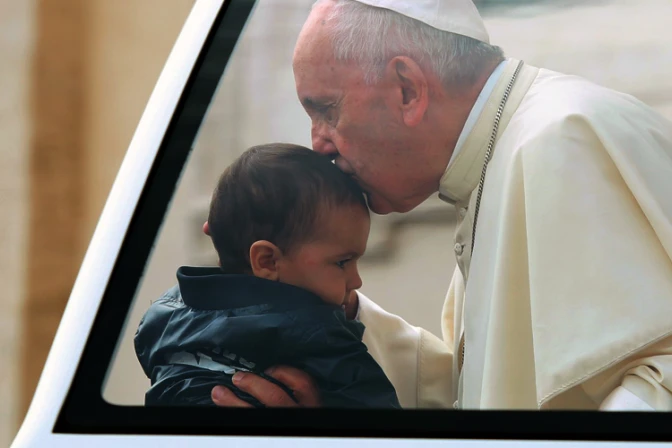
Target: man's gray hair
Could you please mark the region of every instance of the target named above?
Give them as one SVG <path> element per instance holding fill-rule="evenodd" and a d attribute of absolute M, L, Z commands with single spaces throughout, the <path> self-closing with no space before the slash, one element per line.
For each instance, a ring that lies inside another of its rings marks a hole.
<path fill-rule="evenodd" d="M 485 69 L 505 59 L 501 48 L 461 35 L 436 29 L 424 23 L 387 9 L 374 7 L 352 0 L 317 0 L 313 7 L 324 2 L 331 2 L 335 7 L 327 19 L 336 61 L 354 61 L 363 69 L 366 84 L 375 84 L 382 76 L 386 63 L 394 56 L 407 56 L 434 72 L 446 88 L 471 86 L 482 76 Z"/>

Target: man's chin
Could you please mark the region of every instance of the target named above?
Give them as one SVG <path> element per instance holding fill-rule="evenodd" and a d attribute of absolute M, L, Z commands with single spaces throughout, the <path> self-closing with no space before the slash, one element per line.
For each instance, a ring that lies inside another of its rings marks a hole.
<path fill-rule="evenodd" d="M 371 211 L 378 215 L 386 215 L 392 213 L 396 211 L 394 207 L 387 201 L 383 199 L 376 195 L 372 195 L 367 193 L 366 195 L 367 205 Z"/>
<path fill-rule="evenodd" d="M 372 195 L 367 193 L 366 196 L 368 208 L 374 213 L 378 215 L 386 215 L 392 213 L 406 213 L 416 208 L 419 204 L 415 203 L 411 204 L 394 204 L 387 200 L 376 195 Z"/>

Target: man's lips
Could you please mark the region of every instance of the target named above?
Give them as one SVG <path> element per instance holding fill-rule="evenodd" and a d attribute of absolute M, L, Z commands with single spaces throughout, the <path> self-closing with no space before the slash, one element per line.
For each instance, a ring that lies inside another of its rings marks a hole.
<path fill-rule="evenodd" d="M 351 177 L 351 179 L 355 181 L 364 192 L 367 197 L 367 201 L 369 198 L 369 192 L 367 187 L 357 176 L 354 170 L 350 164 L 344 159 L 340 156 L 336 155 L 332 160 L 337 167 L 343 172 Z"/>
<path fill-rule="evenodd" d="M 354 177 L 355 171 L 347 161 L 340 157 L 335 157 L 334 162 L 339 169 L 345 173 L 349 175 Z"/>

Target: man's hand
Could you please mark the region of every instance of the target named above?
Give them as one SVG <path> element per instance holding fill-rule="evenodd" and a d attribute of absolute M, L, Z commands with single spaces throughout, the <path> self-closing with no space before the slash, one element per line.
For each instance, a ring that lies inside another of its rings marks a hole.
<path fill-rule="evenodd" d="M 297 403 L 280 387 L 254 374 L 245 372 L 237 372 L 233 377 L 233 382 L 236 387 L 253 396 L 267 407 L 320 407 L 318 391 L 309 375 L 297 369 L 285 366 L 279 366 L 268 370 L 266 374 L 284 384 L 293 391 L 295 397 L 299 402 Z M 240 399 L 230 390 L 224 386 L 217 386 L 212 390 L 211 397 L 216 405 L 224 407 L 252 407 L 252 405 Z"/>

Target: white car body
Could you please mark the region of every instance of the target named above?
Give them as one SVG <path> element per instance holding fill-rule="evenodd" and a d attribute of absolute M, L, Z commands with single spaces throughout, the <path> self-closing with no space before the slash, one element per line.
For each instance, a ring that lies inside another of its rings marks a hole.
<path fill-rule="evenodd" d="M 485 440 L 382 439 L 271 437 L 74 434 L 54 433 L 54 427 L 69 390 L 125 236 L 159 148 L 201 49 L 225 0 L 197 0 L 180 34 L 151 96 L 118 174 L 85 257 L 58 330 L 28 413 L 11 448 L 47 447 L 51 448 L 106 447 L 146 448 L 151 447 L 254 447 L 328 448 L 344 445 L 372 448 L 383 447 L 550 447 L 641 446 L 637 443 L 553 441 L 548 442 L 513 440 L 503 441 Z M 647 447 L 667 446 L 667 444 L 647 443 Z"/>

